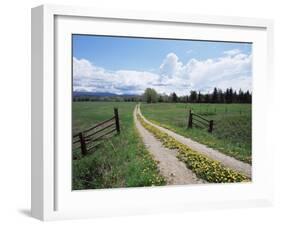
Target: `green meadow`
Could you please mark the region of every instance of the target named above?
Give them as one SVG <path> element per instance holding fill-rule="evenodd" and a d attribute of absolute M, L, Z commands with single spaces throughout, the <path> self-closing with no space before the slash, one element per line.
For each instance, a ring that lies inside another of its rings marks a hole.
<path fill-rule="evenodd" d="M 82 157 L 79 149 L 73 149 L 72 174 L 72 187 L 74 190 L 81 189 L 92 189 L 130 187 L 137 187 L 157 185 L 164 185 L 165 181 L 163 177 L 159 175 L 156 163 L 146 149 L 139 136 L 134 125 L 133 116 L 133 111 L 136 103 L 120 102 L 73 102 L 73 111 L 72 121 L 73 134 L 84 130 L 96 124 L 113 116 L 113 108 L 117 107 L 119 111 L 121 133 L 118 135 L 116 134 L 100 143 L 93 151 Z"/>
<path fill-rule="evenodd" d="M 234 157 L 244 162 L 251 163 L 251 145 L 252 141 L 251 136 L 251 104 L 194 104 L 190 103 L 186 104 L 182 103 L 161 103 L 149 104 L 143 103 L 141 106 L 141 111 L 146 118 L 156 123 L 174 131 L 186 137 L 189 137 L 210 147 L 212 147 L 226 154 Z M 213 133 L 209 133 L 207 129 L 197 128 L 195 126 L 191 129 L 187 129 L 187 121 L 190 108 L 194 112 L 204 117 L 209 120 L 214 120 L 214 128 Z"/>
<path fill-rule="evenodd" d="M 98 102 L 90 101 L 84 102 L 73 102 L 73 109 L 72 124 L 73 134 L 75 134 L 112 117 L 114 107 L 117 107 L 119 112 L 121 132 L 119 135 L 115 133 L 110 137 L 100 142 L 98 146 L 91 151 L 86 156 L 82 156 L 80 149 L 73 148 L 72 175 L 72 187 L 74 190 L 85 189 L 92 189 L 130 187 L 137 187 L 157 185 L 166 185 L 165 179 L 159 173 L 156 163 L 145 147 L 134 125 L 133 112 L 136 102 Z M 168 103 L 157 103 L 151 104 L 141 103 L 141 110 L 144 116 L 149 120 L 153 122 L 199 142 L 207 145 L 247 163 L 251 163 L 251 104 L 200 104 Z M 207 128 L 202 129 L 195 126 L 191 129 L 187 129 L 188 116 L 190 108 L 194 112 L 204 117 L 209 120 L 214 120 L 214 129 L 212 133 L 208 133 Z"/>

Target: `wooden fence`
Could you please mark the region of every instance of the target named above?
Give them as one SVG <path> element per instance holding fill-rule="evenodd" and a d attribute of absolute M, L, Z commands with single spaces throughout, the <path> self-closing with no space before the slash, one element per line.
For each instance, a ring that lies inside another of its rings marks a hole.
<path fill-rule="evenodd" d="M 192 128 L 193 126 L 194 125 L 201 128 L 207 128 L 208 130 L 208 132 L 212 133 L 213 129 L 214 122 L 213 120 L 209 120 L 199 115 L 194 113 L 190 110 L 189 110 L 188 127 L 188 128 Z"/>
<path fill-rule="evenodd" d="M 118 135 L 120 132 L 120 128 L 118 110 L 117 108 L 114 108 L 114 115 L 113 117 L 109 119 L 99 123 L 89 128 L 74 135 L 73 136 L 72 142 L 73 144 L 73 148 L 80 148 L 83 156 L 87 154 L 88 152 L 92 150 L 98 145 L 101 140 L 116 131 Z"/>

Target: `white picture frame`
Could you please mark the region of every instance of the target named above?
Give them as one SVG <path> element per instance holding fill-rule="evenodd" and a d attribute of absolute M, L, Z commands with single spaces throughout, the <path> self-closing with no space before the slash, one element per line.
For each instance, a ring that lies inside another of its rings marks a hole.
<path fill-rule="evenodd" d="M 48 5 L 44 5 L 32 9 L 32 187 L 32 201 L 31 212 L 33 217 L 43 220 L 50 220 L 93 217 L 182 211 L 200 209 L 256 206 L 271 205 L 273 198 L 273 182 L 268 173 L 272 171 L 273 153 L 265 139 L 258 139 L 266 136 L 266 126 L 267 108 L 263 101 L 265 91 L 270 92 L 272 83 L 273 41 L 273 24 L 272 20 L 233 17 L 190 15 L 160 13 L 104 10 L 79 7 Z M 78 32 L 87 33 L 92 33 L 93 29 L 100 34 L 112 34 L 138 36 L 165 37 L 176 37 L 197 39 L 243 41 L 247 40 L 253 42 L 254 46 L 253 56 L 256 61 L 254 65 L 253 126 L 253 150 L 255 154 L 253 160 L 253 181 L 249 184 L 236 184 L 189 186 L 173 186 L 167 187 L 110 189 L 81 191 L 72 191 L 69 181 L 69 167 L 71 160 L 66 152 L 71 151 L 67 136 L 72 133 L 69 123 L 70 107 L 69 90 L 71 86 L 68 76 L 71 69 L 71 59 L 69 55 L 70 34 Z M 194 29 L 193 35 L 187 37 L 179 32 L 179 27 L 183 29 Z M 59 135 L 62 130 L 66 131 L 65 137 Z M 158 26 L 163 29 L 155 30 Z M 61 109 L 61 103 L 65 103 Z M 207 29 L 206 34 L 202 31 Z"/>

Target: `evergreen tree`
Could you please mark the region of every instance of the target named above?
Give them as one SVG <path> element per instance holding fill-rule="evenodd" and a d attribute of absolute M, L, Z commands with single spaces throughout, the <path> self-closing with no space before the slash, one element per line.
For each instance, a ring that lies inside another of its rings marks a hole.
<path fill-rule="evenodd" d="M 198 97 L 198 101 L 196 102 L 201 103 L 202 101 L 202 96 L 199 90 Z"/>
<path fill-rule="evenodd" d="M 159 95 L 158 102 L 161 102 L 159 103 L 163 102 L 163 98 L 162 95 Z"/>
<path fill-rule="evenodd" d="M 191 91 L 190 93 L 189 100 L 192 104 L 193 103 L 197 102 L 197 92 L 195 91 Z"/>
<path fill-rule="evenodd" d="M 178 98 L 175 92 L 174 92 L 171 94 L 172 98 L 172 102 L 177 103 L 178 102 Z"/>
<path fill-rule="evenodd" d="M 229 103 L 232 103 L 233 101 L 233 90 L 231 87 L 229 90 Z"/>
<path fill-rule="evenodd" d="M 210 103 L 210 95 L 209 94 L 205 94 L 205 103 Z"/>
<path fill-rule="evenodd" d="M 230 98 L 229 89 L 227 88 L 225 92 L 225 101 L 226 103 L 230 103 Z"/>
<path fill-rule="evenodd" d="M 212 101 L 213 103 L 217 103 L 218 101 L 218 92 L 216 86 L 213 91 L 212 97 Z"/>
<path fill-rule="evenodd" d="M 218 92 L 218 103 L 224 103 L 225 102 L 224 97 L 224 95 L 221 89 L 219 89 Z"/>

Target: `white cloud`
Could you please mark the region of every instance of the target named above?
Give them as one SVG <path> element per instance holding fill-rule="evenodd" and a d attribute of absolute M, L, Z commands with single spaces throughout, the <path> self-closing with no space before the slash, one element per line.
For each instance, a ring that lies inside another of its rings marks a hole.
<path fill-rule="evenodd" d="M 129 93 L 134 94 L 138 94 L 142 93 L 144 89 L 148 86 L 152 86 L 155 81 L 159 80 L 159 75 L 154 73 L 143 71 L 122 70 L 114 71 L 107 70 L 96 66 L 87 60 L 83 59 L 78 59 L 74 57 L 73 60 L 73 82 L 75 91 L 103 92 L 109 92 L 118 94 Z"/>
<path fill-rule="evenodd" d="M 208 89 L 208 87 L 212 88 L 216 86 L 217 87 L 224 89 L 231 87 L 239 87 L 251 90 L 251 83 L 247 83 L 247 87 L 241 82 L 245 80 L 243 79 L 251 80 L 251 65 L 252 59 L 251 55 L 247 55 L 239 53 L 235 55 L 227 55 L 227 56 L 215 59 L 210 59 L 203 61 L 198 61 L 194 59 L 189 62 L 188 68 L 190 80 L 195 88 L 204 90 Z"/>
<path fill-rule="evenodd" d="M 166 57 L 163 62 L 160 66 L 160 73 L 162 74 L 162 78 L 171 78 L 180 74 L 182 70 L 183 65 L 182 62 L 180 62 L 176 54 L 174 53 L 168 53 Z"/>
<path fill-rule="evenodd" d="M 231 49 L 233 50 L 224 51 L 223 53 L 226 55 L 232 56 L 237 54 L 241 52 L 239 49 Z"/>
<path fill-rule="evenodd" d="M 239 50 L 234 49 L 222 53 L 222 57 L 204 60 L 191 59 L 185 64 L 179 60 L 178 56 L 174 53 L 168 53 L 159 68 L 153 72 L 145 71 L 121 70 L 111 71 L 97 66 L 85 59 L 81 59 L 73 58 L 73 62 L 74 90 L 79 90 L 95 92 L 110 92 L 120 94 L 140 94 L 148 87 L 154 88 L 160 93 L 168 93 L 175 92 L 179 95 L 187 95 L 191 89 L 199 90 L 203 92 L 211 91 L 215 86 L 224 89 L 231 87 L 235 89 L 251 90 L 252 78 L 251 74 L 252 56 L 243 53 Z"/>

